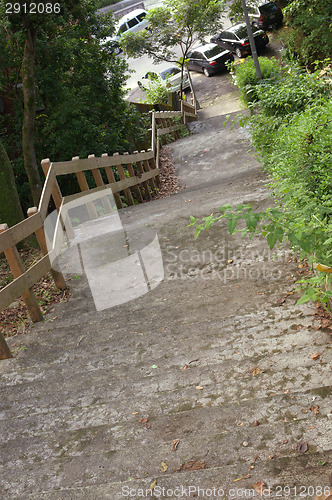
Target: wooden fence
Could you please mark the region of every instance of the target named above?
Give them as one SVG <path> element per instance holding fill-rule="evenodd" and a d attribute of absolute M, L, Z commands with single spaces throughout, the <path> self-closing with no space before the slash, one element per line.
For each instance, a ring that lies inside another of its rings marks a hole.
<path fill-rule="evenodd" d="M 50 251 L 47 245 L 44 229 L 44 222 L 48 214 L 49 203 L 52 196 L 59 217 L 65 204 L 84 197 L 89 193 L 89 199 L 102 194 L 103 190 L 111 189 L 117 209 L 150 200 L 152 195 L 159 187 L 159 158 L 160 144 L 165 134 L 175 139 L 180 138 L 180 130 L 188 121 L 196 119 L 196 106 L 182 102 L 180 111 L 167 111 L 151 112 L 151 149 L 139 152 L 109 155 L 106 153 L 99 157 L 92 155 L 85 159 L 74 157 L 71 161 L 59 162 L 52 162 L 48 159 L 42 160 L 41 165 L 46 178 L 38 208 L 34 207 L 28 210 L 28 218 L 10 228 L 5 224 L 0 224 L 0 253 L 4 252 L 13 276 L 13 281 L 0 290 L 0 312 L 4 310 L 21 295 L 25 303 L 32 322 L 43 321 L 43 316 L 32 288 L 46 273 L 50 272 L 58 289 L 66 289 L 66 283 L 61 272 L 52 269 L 51 263 L 54 256 L 54 246 Z M 38 243 L 43 254 L 42 258 L 27 269 L 22 261 L 16 246 L 20 242 L 34 233 Z M 80 192 L 63 198 L 56 177 L 68 174 L 76 175 Z M 102 200 L 102 214 L 98 213 L 93 202 L 87 202 L 87 209 L 92 219 L 111 212 L 112 208 L 106 195 Z M 0 332 L 0 360 L 12 357 L 11 353 L 2 334 Z M 91 171 L 89 186 L 86 174 Z M 92 178 L 94 186 L 90 187 Z"/>

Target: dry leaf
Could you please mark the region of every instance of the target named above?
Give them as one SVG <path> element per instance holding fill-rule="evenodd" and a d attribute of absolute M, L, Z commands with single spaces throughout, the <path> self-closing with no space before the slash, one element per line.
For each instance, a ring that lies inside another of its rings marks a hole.
<path fill-rule="evenodd" d="M 148 419 L 146 418 L 141 418 L 140 420 L 139 418 L 139 423 L 140 423 L 144 424 L 148 422 Z"/>
<path fill-rule="evenodd" d="M 308 449 L 308 443 L 306 442 L 300 442 L 296 447 L 296 451 L 298 451 L 300 453 L 305 453 Z"/>
<path fill-rule="evenodd" d="M 245 426 L 245 422 L 242 422 L 236 425 L 243 427 L 241 426 Z"/>
<path fill-rule="evenodd" d="M 206 462 L 202 461 L 195 460 L 191 460 L 182 464 L 178 470 L 194 471 L 197 470 L 205 469 L 206 467 Z"/>
<path fill-rule="evenodd" d="M 165 462 L 161 462 L 161 470 L 162 472 L 166 472 L 168 470 L 168 466 Z"/>
<path fill-rule="evenodd" d="M 309 357 L 314 360 L 320 359 L 319 358 L 321 354 L 322 353 L 314 353 L 309 356 Z"/>
<path fill-rule="evenodd" d="M 199 386 L 196 386 L 196 389 L 199 390 L 203 390 L 203 387 Z"/>
<path fill-rule="evenodd" d="M 252 485 L 252 486 L 259 495 L 262 495 L 263 490 L 267 487 L 266 486 L 264 482 L 260 481 L 258 481 L 258 482 Z"/>
<path fill-rule="evenodd" d="M 283 441 L 283 444 L 287 444 L 288 442 L 287 438 L 286 440 Z"/>
<path fill-rule="evenodd" d="M 318 415 L 320 413 L 319 410 L 319 405 L 315 406 L 313 406 L 309 409 L 315 414 Z"/>
<path fill-rule="evenodd" d="M 315 500 L 332 500 L 332 494 L 323 494 L 321 495 L 317 496 L 316 495 Z"/>
<path fill-rule="evenodd" d="M 181 439 L 174 439 L 172 442 L 172 451 L 176 451 L 177 447 L 178 447 L 180 440 Z"/>
<path fill-rule="evenodd" d="M 252 371 L 252 375 L 255 376 L 257 376 L 260 372 L 261 371 L 257 368 L 259 367 L 255 367 Z"/>
<path fill-rule="evenodd" d="M 150 486 L 150 488 L 148 492 L 148 494 L 151 493 L 152 495 L 153 490 L 156 486 L 157 484 L 157 480 L 156 480 L 152 482 Z"/>

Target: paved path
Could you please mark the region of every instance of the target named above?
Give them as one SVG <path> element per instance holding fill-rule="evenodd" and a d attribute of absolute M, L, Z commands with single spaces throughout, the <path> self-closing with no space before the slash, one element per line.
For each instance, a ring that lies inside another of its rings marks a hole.
<path fill-rule="evenodd" d="M 223 204 L 250 201 L 259 208 L 268 204 L 266 180 L 250 150 L 248 140 L 241 130 L 222 125 L 224 116 L 215 116 L 193 124 L 194 134 L 170 146 L 181 183 L 189 186 L 174 196 L 120 211 L 121 221 L 128 234 L 139 234 L 150 228 L 158 235 L 163 256 L 165 279 L 154 290 L 131 301 L 97 312 L 85 277 L 71 279 L 73 294 L 69 303 L 57 305 L 43 324 L 35 325 L 30 333 L 9 340 L 11 344 L 23 344 L 17 357 L 0 363 L 1 407 L 0 499 L 49 500 L 150 498 L 146 491 L 153 485 L 155 498 L 251 498 L 256 494 L 252 485 L 262 482 L 266 485 L 265 498 L 314 498 L 311 487 L 328 486 L 331 469 L 331 337 L 316 327 L 313 305 L 296 306 L 292 291 L 300 269 L 288 260 L 287 253 L 280 251 L 275 260 L 264 242 L 257 239 L 230 238 L 224 224 L 213 228 L 194 241 L 192 228 L 187 227 L 190 215 L 205 216 Z M 321 352 L 320 359 L 312 360 L 310 355 Z"/>

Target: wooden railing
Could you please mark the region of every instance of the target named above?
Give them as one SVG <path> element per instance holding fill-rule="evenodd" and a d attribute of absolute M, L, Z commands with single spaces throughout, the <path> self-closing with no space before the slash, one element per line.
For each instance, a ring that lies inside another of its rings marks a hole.
<path fill-rule="evenodd" d="M 6 309 L 13 301 L 22 295 L 32 322 L 42 321 L 43 316 L 32 288 L 46 273 L 51 272 L 57 288 L 62 289 L 67 286 L 61 271 L 53 270 L 51 264 L 54 251 L 54 246 L 51 250 L 47 247 L 44 229 L 44 222 L 47 216 L 51 196 L 59 214 L 63 209 L 64 201 L 69 202 L 83 197 L 87 194 L 102 194 L 102 190 L 111 189 L 117 209 L 151 200 L 151 195 L 158 189 L 159 181 L 159 155 L 161 138 L 167 134 L 173 136 L 174 140 L 180 137 L 180 130 L 188 121 L 196 119 L 196 110 L 194 105 L 182 102 L 180 111 L 151 112 L 151 150 L 121 154 L 115 153 L 110 156 L 106 153 L 99 157 L 92 155 L 85 159 L 74 157 L 71 161 L 57 162 L 52 162 L 48 159 L 42 160 L 41 165 L 46 178 L 38 208 L 34 207 L 28 210 L 28 218 L 12 227 L 8 228 L 7 224 L 0 224 L 0 253 L 4 252 L 14 278 L 12 282 L 0 290 L 0 312 Z M 36 236 L 38 243 L 43 254 L 42 258 L 27 269 L 22 261 L 16 245 L 33 234 Z M 58 182 L 56 177 L 67 174 L 72 174 L 76 176 L 81 192 L 66 197 L 62 196 Z M 5 359 L 12 356 L 4 338 L 0 332 L 0 359 Z M 92 219 L 100 217 L 93 202 L 87 202 L 87 208 Z M 107 196 L 102 197 L 103 214 L 111 212 L 112 208 Z M 91 188 L 88 183 L 86 174 L 90 170 L 95 186 Z"/>

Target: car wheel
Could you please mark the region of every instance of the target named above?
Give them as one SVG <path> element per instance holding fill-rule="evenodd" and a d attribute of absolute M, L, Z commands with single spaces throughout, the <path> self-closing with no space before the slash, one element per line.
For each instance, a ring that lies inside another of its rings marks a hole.
<path fill-rule="evenodd" d="M 242 58 L 242 52 L 240 48 L 236 48 L 235 53 L 237 57 Z"/>
<path fill-rule="evenodd" d="M 211 75 L 211 74 L 207 68 L 203 68 L 203 72 L 206 77 L 210 77 Z"/>

